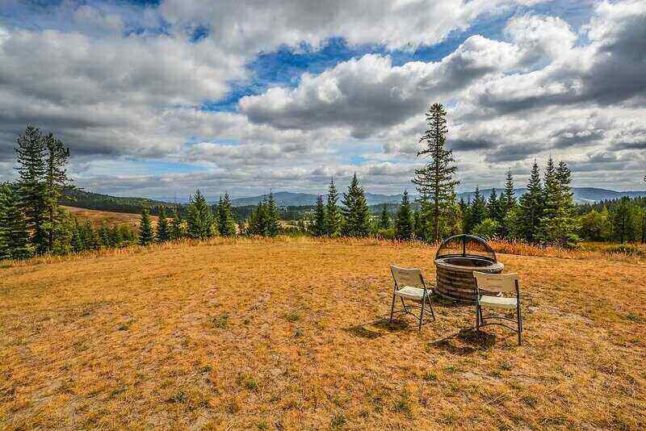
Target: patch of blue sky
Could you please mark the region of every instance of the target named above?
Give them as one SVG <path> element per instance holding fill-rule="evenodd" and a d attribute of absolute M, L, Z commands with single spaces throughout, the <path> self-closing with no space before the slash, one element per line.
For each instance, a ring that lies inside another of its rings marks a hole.
<path fill-rule="evenodd" d="M 499 40 L 505 40 L 504 28 L 509 19 L 514 16 L 529 14 L 559 16 L 567 22 L 576 30 L 589 19 L 593 5 L 592 1 L 573 2 L 569 0 L 557 0 L 529 7 L 520 5 L 482 16 L 465 30 L 457 30 L 448 34 L 446 38 L 437 44 L 421 46 L 413 49 L 389 50 L 379 45 L 349 45 L 343 38 L 335 37 L 329 39 L 318 48 L 303 44 L 297 48 L 283 46 L 274 51 L 260 54 L 247 65 L 251 77 L 248 81 L 230 82 L 231 90 L 222 100 L 204 102 L 202 109 L 208 111 L 235 112 L 238 107 L 238 101 L 245 96 L 259 94 L 274 86 L 293 88 L 297 86 L 304 73 L 318 74 L 342 62 L 371 53 L 390 56 L 395 67 L 414 61 L 433 62 L 439 61 L 456 50 L 465 40 L 474 35 L 481 35 L 488 38 Z"/>

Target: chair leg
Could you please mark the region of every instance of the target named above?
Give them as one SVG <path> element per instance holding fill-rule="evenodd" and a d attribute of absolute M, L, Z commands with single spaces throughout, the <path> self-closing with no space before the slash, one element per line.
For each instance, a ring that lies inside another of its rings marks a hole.
<path fill-rule="evenodd" d="M 396 296 L 393 292 L 393 295 L 391 307 L 390 319 L 390 323 L 392 323 L 394 313 L 394 309 L 396 298 Z"/>
<path fill-rule="evenodd" d="M 476 329 L 479 333 L 480 325 L 480 307 L 477 303 L 476 305 Z"/>
<path fill-rule="evenodd" d="M 428 304 L 430 308 L 432 317 L 434 322 L 436 319 L 434 313 L 434 311 L 431 300 L 430 296 L 427 296 Z"/>
<path fill-rule="evenodd" d="M 419 321 L 418 331 L 421 331 L 422 324 L 424 315 L 423 316 L 425 303 L 425 299 L 423 296 L 421 303 L 421 307 Z"/>
<path fill-rule="evenodd" d="M 518 328 L 518 344 L 521 345 L 522 345 L 522 319 L 520 306 L 519 304 L 517 308 Z"/>

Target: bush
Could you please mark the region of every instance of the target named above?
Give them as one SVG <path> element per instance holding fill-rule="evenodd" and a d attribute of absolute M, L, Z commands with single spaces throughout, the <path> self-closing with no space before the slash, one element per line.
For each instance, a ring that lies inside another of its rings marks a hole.
<path fill-rule="evenodd" d="M 481 223 L 474 227 L 472 231 L 473 235 L 478 236 L 484 239 L 488 240 L 493 238 L 496 234 L 499 229 L 499 223 L 489 218 L 485 218 Z"/>

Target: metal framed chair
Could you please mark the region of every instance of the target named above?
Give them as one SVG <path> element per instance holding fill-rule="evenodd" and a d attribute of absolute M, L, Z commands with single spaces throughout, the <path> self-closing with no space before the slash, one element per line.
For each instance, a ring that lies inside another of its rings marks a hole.
<path fill-rule="evenodd" d="M 413 315 L 417 318 L 419 323 L 418 330 L 421 330 L 421 327 L 424 322 L 424 314 L 430 314 L 434 322 L 435 317 L 430 297 L 432 290 L 428 288 L 425 281 L 421 270 L 416 268 L 403 268 L 391 265 L 391 271 L 394 281 L 394 287 L 391 307 L 390 322 L 392 322 L 395 309 L 395 303 L 397 298 L 399 298 L 403 308 L 402 312 Z M 406 299 L 420 304 L 420 311 L 419 316 L 411 311 L 412 307 L 403 301 Z"/>
<path fill-rule="evenodd" d="M 521 309 L 520 286 L 518 274 L 493 274 L 474 271 L 473 274 L 475 279 L 476 289 L 476 329 L 479 331 L 481 327 L 488 325 L 499 325 L 518 333 L 518 344 L 522 345 L 522 333 L 523 329 L 522 322 Z M 515 318 L 509 318 L 502 314 L 493 314 L 483 315 L 483 308 L 489 308 L 500 310 L 515 311 Z M 516 323 L 516 328 L 510 326 L 504 323 L 510 321 Z"/>

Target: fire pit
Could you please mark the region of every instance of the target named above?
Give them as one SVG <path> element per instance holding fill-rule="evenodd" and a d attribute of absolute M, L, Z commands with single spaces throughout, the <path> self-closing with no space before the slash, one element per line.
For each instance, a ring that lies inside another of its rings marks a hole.
<path fill-rule="evenodd" d="M 435 260 L 437 277 L 436 279 L 437 285 L 435 290 L 439 295 L 448 299 L 465 302 L 475 302 L 475 282 L 473 276 L 474 271 L 493 273 L 501 273 L 505 265 L 497 261 L 495 253 L 483 238 L 470 235 L 457 235 L 446 239 L 441 244 L 436 254 Z"/>

